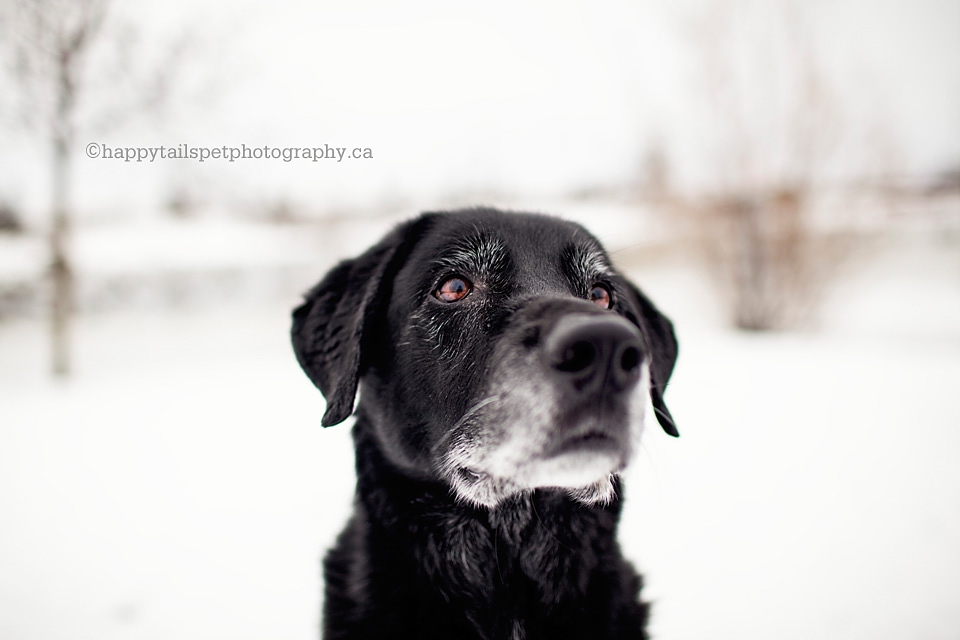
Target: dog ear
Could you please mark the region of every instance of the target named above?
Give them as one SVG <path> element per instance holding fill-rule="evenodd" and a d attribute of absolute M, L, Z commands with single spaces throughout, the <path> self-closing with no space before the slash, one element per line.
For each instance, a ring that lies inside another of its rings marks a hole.
<path fill-rule="evenodd" d="M 384 312 L 393 276 L 409 251 L 406 247 L 412 244 L 413 230 L 423 218 L 400 226 L 359 257 L 343 261 L 326 274 L 322 281 L 305 295 L 305 301 L 294 311 L 291 336 L 297 360 L 310 379 L 321 391 L 327 402 L 326 410 L 321 422 L 324 427 L 340 423 L 352 415 L 359 380 L 364 368 L 364 344 L 376 317 Z"/>
<path fill-rule="evenodd" d="M 641 322 L 650 342 L 652 352 L 650 369 L 651 381 L 651 397 L 657 418 L 664 431 L 675 438 L 680 435 L 664 400 L 663 395 L 677 359 L 678 345 L 671 321 L 659 311 L 651 301 L 636 286 L 629 284 L 635 296 L 641 312 Z"/>

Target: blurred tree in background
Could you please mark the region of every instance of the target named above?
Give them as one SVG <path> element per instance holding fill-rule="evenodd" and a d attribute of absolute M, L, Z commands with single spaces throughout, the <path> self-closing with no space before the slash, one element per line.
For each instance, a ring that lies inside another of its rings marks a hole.
<path fill-rule="evenodd" d="M 154 111 L 163 103 L 174 73 L 185 49 L 183 40 L 170 47 L 157 63 L 144 64 L 134 49 L 139 37 L 132 25 L 109 22 L 111 0 L 0 0 L 0 25 L 3 35 L 0 51 L 4 56 L 19 98 L 17 108 L 23 123 L 50 147 L 50 202 L 49 259 L 52 373 L 57 376 L 67 376 L 71 370 L 70 325 L 75 303 L 75 274 L 70 253 L 71 221 L 73 217 L 71 180 L 78 136 L 82 132 L 101 132 L 145 111 Z M 94 106 L 86 100 L 91 93 L 109 94 Z"/>
<path fill-rule="evenodd" d="M 747 330 L 767 330 L 787 327 L 806 320 L 816 307 L 817 299 L 842 253 L 819 227 L 813 200 L 829 174 L 836 150 L 847 131 L 839 105 L 818 59 L 800 5 L 787 1 L 756 3 L 731 0 L 717 3 L 692 26 L 694 43 L 699 55 L 699 76 L 706 94 L 716 146 L 713 150 L 717 185 L 713 193 L 685 204 L 684 211 L 693 224 L 702 253 L 721 287 L 734 326 Z"/>

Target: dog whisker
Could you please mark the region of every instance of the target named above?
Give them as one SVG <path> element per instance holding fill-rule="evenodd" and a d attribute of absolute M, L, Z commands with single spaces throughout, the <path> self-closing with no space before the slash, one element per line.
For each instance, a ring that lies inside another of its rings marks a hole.
<path fill-rule="evenodd" d="M 472 417 L 489 404 L 498 400 L 499 395 L 493 395 L 482 399 L 469 408 L 438 440 L 431 448 L 433 453 L 443 446 L 448 439 L 456 435 L 461 427 Z"/>

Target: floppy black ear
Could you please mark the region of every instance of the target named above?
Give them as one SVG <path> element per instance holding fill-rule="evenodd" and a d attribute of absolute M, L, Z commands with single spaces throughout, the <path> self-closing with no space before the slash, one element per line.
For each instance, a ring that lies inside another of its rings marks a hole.
<path fill-rule="evenodd" d="M 630 286 L 637 299 L 642 316 L 641 320 L 650 340 L 652 350 L 650 371 L 651 377 L 651 397 L 657 418 L 665 432 L 677 438 L 679 433 L 671 415 L 664 402 L 663 395 L 674 367 L 678 352 L 678 346 L 672 324 L 638 288 L 631 284 Z"/>
<path fill-rule="evenodd" d="M 352 414 L 359 380 L 364 362 L 364 339 L 377 315 L 384 312 L 393 276 L 407 253 L 406 246 L 410 243 L 416 223 L 407 223 L 398 227 L 376 245 L 357 258 L 343 261 L 326 274 L 322 281 L 306 294 L 304 303 L 294 311 L 291 332 L 293 346 L 298 362 L 326 399 L 327 407 L 321 422 L 324 427 L 341 423 Z"/>

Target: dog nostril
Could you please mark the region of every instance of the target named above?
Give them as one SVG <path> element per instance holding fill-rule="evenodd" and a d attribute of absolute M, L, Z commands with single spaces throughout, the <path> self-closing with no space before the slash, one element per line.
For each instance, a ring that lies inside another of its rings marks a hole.
<path fill-rule="evenodd" d="M 589 342 L 580 340 L 576 342 L 568 348 L 564 350 L 562 360 L 555 366 L 558 370 L 571 373 L 580 372 L 590 367 L 594 362 L 597 356 L 596 349 L 594 345 Z"/>
<path fill-rule="evenodd" d="M 628 347 L 622 352 L 620 359 L 620 365 L 622 370 L 628 372 L 632 371 L 639 366 L 641 359 L 641 355 L 639 349 L 635 347 Z"/>
<path fill-rule="evenodd" d="M 622 393 L 634 387 L 640 380 L 640 370 L 645 356 L 640 333 L 623 319 L 584 313 L 564 317 L 546 332 L 543 352 L 546 357 L 545 365 L 556 375 L 560 388 L 581 398 Z"/>

